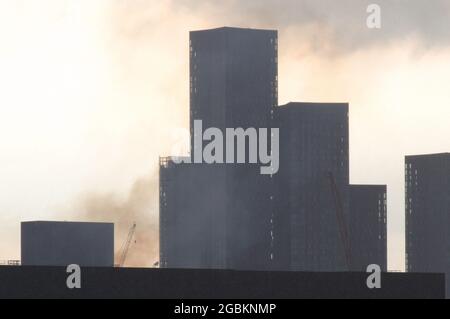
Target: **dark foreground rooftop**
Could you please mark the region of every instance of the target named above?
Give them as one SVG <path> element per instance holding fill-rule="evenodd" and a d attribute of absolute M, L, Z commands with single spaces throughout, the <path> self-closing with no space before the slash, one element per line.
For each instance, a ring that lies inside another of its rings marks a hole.
<path fill-rule="evenodd" d="M 0 267 L 0 298 L 111 298 L 194 299 L 287 299 L 310 298 L 445 298 L 445 278 L 443 274 L 416 274 L 394 273 L 382 274 L 382 288 L 371 290 L 367 288 L 366 281 L 368 274 L 362 273 L 314 273 L 292 272 L 246 272 L 215 270 L 184 270 L 150 269 L 100 268 L 82 268 L 81 273 L 81 289 L 69 290 L 66 285 L 68 275 L 65 268 L 57 267 L 6 267 Z"/>

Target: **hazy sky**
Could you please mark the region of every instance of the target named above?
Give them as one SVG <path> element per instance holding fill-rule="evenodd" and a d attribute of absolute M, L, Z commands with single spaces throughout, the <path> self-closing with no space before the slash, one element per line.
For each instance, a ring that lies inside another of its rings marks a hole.
<path fill-rule="evenodd" d="M 450 151 L 450 89 L 450 2 L 446 0 L 371 0 L 229 0 L 221 1 L 189 0 L 0 0 L 0 259 L 19 258 L 19 221 L 48 219 L 67 220 L 79 219 L 110 220 L 122 223 L 118 246 L 123 239 L 123 230 L 142 214 L 148 217 L 141 228 L 150 229 L 150 234 L 141 240 L 140 249 L 130 253 L 134 264 L 150 264 L 157 259 L 157 235 L 158 195 L 155 183 L 159 155 L 168 155 L 179 129 L 188 127 L 188 31 L 221 26 L 232 26 L 279 29 L 280 33 L 280 104 L 290 101 L 350 102 L 351 182 L 388 184 L 389 264 L 391 269 L 404 269 L 404 155 L 409 154 Z M 366 28 L 366 8 L 369 3 L 378 3 L 382 9 L 382 29 L 375 30 Z M 143 260 L 138 255 L 151 246 Z"/>

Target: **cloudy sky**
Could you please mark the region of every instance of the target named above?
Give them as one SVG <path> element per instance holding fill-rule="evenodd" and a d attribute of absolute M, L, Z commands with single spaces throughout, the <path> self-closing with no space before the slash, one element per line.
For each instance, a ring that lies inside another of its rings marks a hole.
<path fill-rule="evenodd" d="M 446 0 L 224 0 L 220 1 L 192 0 L 0 0 L 0 259 L 20 258 L 19 221 L 40 219 L 73 220 L 85 219 L 114 221 L 119 223 L 118 247 L 134 218 L 138 223 L 138 242 L 130 254 L 131 265 L 150 265 L 157 260 L 157 171 L 158 155 L 168 155 L 180 129 L 188 128 L 188 31 L 223 26 L 279 29 L 280 45 L 280 103 L 299 101 L 350 102 L 351 111 L 351 182 L 388 184 L 389 236 L 389 266 L 395 270 L 404 270 L 404 204 L 403 167 L 404 155 L 450 151 L 450 89 L 450 2 Z M 367 29 L 367 6 L 372 3 L 381 5 L 382 29 Z"/>

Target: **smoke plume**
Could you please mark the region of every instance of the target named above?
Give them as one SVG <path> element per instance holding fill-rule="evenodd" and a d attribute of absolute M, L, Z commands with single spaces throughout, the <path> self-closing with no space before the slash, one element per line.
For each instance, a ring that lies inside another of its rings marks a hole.
<path fill-rule="evenodd" d="M 170 138 L 175 128 L 187 128 L 189 116 L 188 31 L 225 26 L 278 29 L 280 41 L 279 53 L 280 103 L 291 101 L 346 101 L 351 105 L 351 171 L 353 183 L 388 183 L 390 263 L 394 269 L 402 269 L 404 261 L 404 197 L 403 155 L 446 151 L 450 148 L 448 123 L 450 98 L 448 91 L 450 68 L 450 2 L 446 0 L 161 0 L 0 0 L 0 146 L 1 152 L 0 183 L 0 258 L 20 258 L 20 220 L 67 219 L 107 221 L 116 223 L 116 249 L 121 247 L 133 222 L 137 222 L 136 244 L 130 247 L 128 266 L 152 265 L 157 259 L 158 182 L 155 173 L 138 180 L 149 171 L 157 172 L 158 155 L 170 155 Z M 382 29 L 374 30 L 366 28 L 367 6 L 372 3 L 380 4 L 382 11 Z M 76 194 L 83 194 L 75 206 L 71 204 Z"/>
<path fill-rule="evenodd" d="M 80 212 L 77 217 L 84 221 L 105 222 L 111 222 L 115 223 L 115 262 L 118 263 L 121 253 L 120 249 L 126 241 L 130 229 L 135 221 L 137 225 L 136 230 L 131 244 L 128 253 L 125 266 L 132 267 L 146 267 L 151 266 L 158 261 L 159 242 L 158 221 L 158 198 L 156 197 L 158 193 L 158 188 L 157 175 L 153 174 L 137 180 L 133 185 L 130 191 L 125 198 L 121 198 L 116 194 L 89 194 L 82 196 L 77 206 Z"/>

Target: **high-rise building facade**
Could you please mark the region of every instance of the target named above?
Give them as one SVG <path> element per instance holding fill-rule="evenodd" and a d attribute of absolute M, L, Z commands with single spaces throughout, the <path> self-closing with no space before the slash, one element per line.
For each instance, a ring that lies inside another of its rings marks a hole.
<path fill-rule="evenodd" d="M 208 268 L 262 270 L 269 269 L 272 261 L 272 217 L 271 176 L 260 174 L 260 164 L 206 164 L 194 163 L 189 164 L 161 166 L 161 194 L 177 203 L 167 202 L 166 206 L 161 206 L 161 255 L 162 265 L 167 267 Z M 190 97 L 191 159 L 200 158 L 204 145 L 202 138 L 194 129 L 194 121 L 202 121 L 203 130 L 210 128 L 218 128 L 225 134 L 227 128 L 270 128 L 272 112 L 278 101 L 277 70 L 277 31 L 230 28 L 221 28 L 212 30 L 190 32 Z M 170 251 L 176 251 L 185 246 L 184 252 L 179 252 L 184 256 L 188 251 L 192 251 L 189 263 L 181 258 L 170 258 Z M 177 236 L 170 236 L 168 220 L 173 219 L 178 216 L 175 223 L 181 228 Z M 188 242 L 182 238 L 191 234 L 196 245 L 188 247 Z"/>
<path fill-rule="evenodd" d="M 425 155 L 407 156 L 405 160 L 405 177 L 406 196 L 405 200 L 406 218 L 406 267 L 408 272 L 449 272 L 450 264 L 450 153 Z"/>
<path fill-rule="evenodd" d="M 387 271 L 387 189 L 386 185 L 350 185 L 349 192 L 350 199 L 349 206 L 349 217 L 348 221 L 349 227 L 349 237 L 351 252 L 351 268 L 355 271 L 365 271 L 369 265 L 375 264 L 380 266 L 383 271 Z"/>
<path fill-rule="evenodd" d="M 164 268 L 220 269 L 227 269 L 226 217 L 227 199 L 225 195 L 224 183 L 214 183 L 225 178 L 225 165 L 182 164 L 177 163 L 171 158 L 161 158 L 160 165 L 160 266 Z"/>
<path fill-rule="evenodd" d="M 163 159 L 160 166 L 160 210 L 161 266 L 168 268 L 205 268 L 249 270 L 339 271 L 352 270 L 352 249 L 359 246 L 351 241 L 364 239 L 378 249 L 368 259 L 375 257 L 384 267 L 385 261 L 380 257 L 382 248 L 376 245 L 386 239 L 380 220 L 374 217 L 385 213 L 372 192 L 361 192 L 370 202 L 359 200 L 356 189 L 352 197 L 349 182 L 349 136 L 348 103 L 292 103 L 278 107 L 278 82 L 277 67 L 278 43 L 276 31 L 229 28 L 190 32 L 190 99 L 191 159 L 193 163 L 176 164 L 172 159 Z M 203 140 L 203 131 L 209 128 L 217 128 L 225 134 L 227 128 L 279 128 L 279 171 L 273 175 L 261 175 L 260 164 L 204 164 L 195 161 L 202 158 L 202 152 L 206 144 Z M 376 230 L 368 238 L 357 232 L 359 222 L 366 228 L 370 222 Z M 355 265 L 366 261 L 357 249 Z M 202 121 L 202 130 L 198 131 L 195 121 Z M 352 213 L 365 210 L 352 221 Z M 375 243 L 376 234 L 383 237 Z M 354 204 L 351 212 L 350 199 Z"/>
<path fill-rule="evenodd" d="M 233 173 L 233 165 L 223 164 L 178 164 L 169 158 L 162 158 L 160 167 L 160 267 L 169 268 L 260 270 L 268 270 L 271 266 L 271 254 L 272 250 L 270 196 L 266 190 L 267 185 L 254 186 L 255 181 L 261 181 L 259 170 L 253 169 L 243 170 L 246 174 L 239 185 L 234 181 L 230 181 L 229 175 Z M 233 185 L 238 185 L 241 192 L 248 198 L 238 197 L 228 189 Z"/>
<path fill-rule="evenodd" d="M 275 220 L 274 245 L 276 269 L 304 271 L 338 271 L 347 269 L 345 240 L 341 235 L 345 231 L 348 215 L 349 149 L 348 104 L 310 103 L 290 103 L 276 109 L 274 125 L 280 128 L 280 171 L 274 176 L 275 184 Z"/>
<path fill-rule="evenodd" d="M 220 28 L 211 30 L 196 31 L 190 32 L 190 118 L 192 145 L 191 150 L 195 153 L 194 140 L 200 137 L 195 135 L 193 122 L 202 119 L 204 128 L 211 127 L 220 128 L 224 133 L 226 128 L 269 128 L 273 108 L 278 105 L 278 40 L 277 31 L 233 28 Z"/>
<path fill-rule="evenodd" d="M 406 268 L 408 272 L 429 272 L 446 273 L 448 278 L 450 272 L 450 153 L 409 156 L 405 157 L 405 208 L 406 236 L 405 240 L 406 248 Z M 450 295 L 450 285 L 447 279 L 447 295 Z"/>

